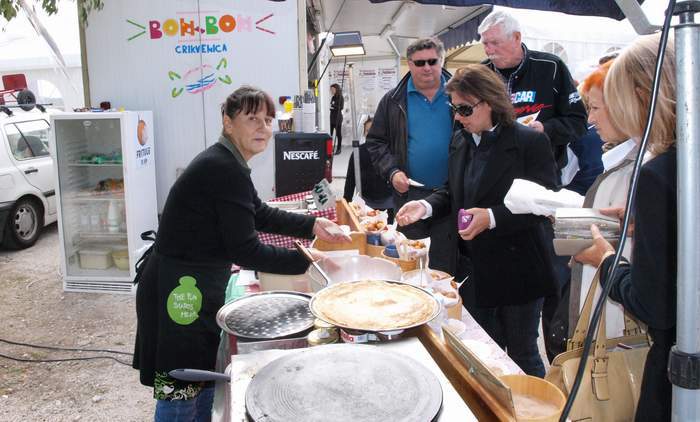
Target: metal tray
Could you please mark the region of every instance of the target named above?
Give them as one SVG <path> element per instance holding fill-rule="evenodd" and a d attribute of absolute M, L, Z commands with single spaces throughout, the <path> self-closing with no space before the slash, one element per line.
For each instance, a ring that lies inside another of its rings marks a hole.
<path fill-rule="evenodd" d="M 315 317 L 311 312 L 309 306 L 310 295 L 291 291 L 267 291 L 244 296 L 226 304 L 217 313 L 216 320 L 219 327 L 228 333 L 240 337 L 252 339 L 275 339 L 294 335 L 311 328 Z"/>
<path fill-rule="evenodd" d="M 309 304 L 309 307 L 314 316 L 328 323 L 341 328 L 366 332 L 383 333 L 408 329 L 420 326 L 431 321 L 439 315 L 441 305 L 437 298 L 429 291 L 421 287 L 415 286 L 404 282 L 391 280 L 376 280 L 388 283 L 404 285 L 413 288 L 422 292 L 433 300 L 435 304 L 433 313 L 423 321 L 420 321 L 412 325 L 400 327 L 395 327 L 379 330 L 372 330 L 344 325 L 340 325 L 334 322 L 325 320 L 321 315 L 315 312 L 314 305 L 318 300 L 319 295 L 326 290 L 332 289 L 340 284 L 340 283 L 326 287 L 314 295 Z M 352 281 L 347 283 L 360 282 L 358 281 Z"/>
<path fill-rule="evenodd" d="M 405 355 L 384 351 L 376 347 L 364 345 L 338 344 L 314 347 L 283 356 L 269 363 L 257 372 L 245 391 L 245 404 L 249 420 L 271 422 L 303 421 L 310 422 L 369 422 L 398 420 L 427 422 L 436 419 L 442 406 L 443 394 L 440 382 L 434 374 L 420 363 Z"/>

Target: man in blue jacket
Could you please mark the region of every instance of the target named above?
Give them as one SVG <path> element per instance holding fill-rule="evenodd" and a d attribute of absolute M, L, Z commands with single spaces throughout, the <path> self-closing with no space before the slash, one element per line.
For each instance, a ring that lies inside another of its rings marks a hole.
<path fill-rule="evenodd" d="M 444 47 L 441 41 L 435 38 L 418 39 L 408 46 L 406 54 L 409 72 L 396 87 L 385 94 L 376 110 L 373 124 L 367 136 L 367 148 L 378 174 L 386 180 L 393 189 L 394 203 L 397 209 L 410 200 L 422 199 L 446 184 L 449 146 L 453 130 L 453 117 L 445 87 L 451 75 L 443 69 L 444 59 Z M 423 220 L 400 229 L 408 237 L 414 239 L 430 237 L 429 264 L 432 269 L 448 270 L 447 236 L 456 236 L 455 221 L 448 221 L 447 217 L 434 221 Z"/>

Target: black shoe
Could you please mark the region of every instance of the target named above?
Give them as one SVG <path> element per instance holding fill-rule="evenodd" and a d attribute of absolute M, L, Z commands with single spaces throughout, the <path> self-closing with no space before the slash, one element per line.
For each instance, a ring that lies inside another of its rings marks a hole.
<path fill-rule="evenodd" d="M 338 155 L 341 154 L 341 149 L 336 149 L 334 153 L 334 155 Z"/>

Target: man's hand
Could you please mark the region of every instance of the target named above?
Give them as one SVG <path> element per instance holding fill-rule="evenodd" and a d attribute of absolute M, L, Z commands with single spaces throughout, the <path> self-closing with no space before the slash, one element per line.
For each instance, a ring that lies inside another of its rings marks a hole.
<path fill-rule="evenodd" d="M 540 121 L 534 120 L 528 124 L 529 127 L 534 129 L 539 132 L 544 132 L 544 128 L 543 124 Z"/>
<path fill-rule="evenodd" d="M 391 182 L 393 187 L 396 191 L 400 193 L 404 193 L 408 191 L 409 187 L 409 183 L 408 178 L 403 171 L 398 171 L 392 175 Z"/>
<path fill-rule="evenodd" d="M 396 215 L 396 219 L 397 223 L 401 226 L 405 226 L 414 223 L 418 221 L 425 215 L 427 211 L 423 204 L 418 201 L 409 201 L 400 208 Z"/>
<path fill-rule="evenodd" d="M 596 224 L 591 226 L 591 231 L 593 239 L 593 245 L 585 249 L 573 257 L 574 260 L 583 264 L 586 264 L 598 267 L 605 258 L 610 255 L 615 253 L 614 248 L 602 236 Z"/>
<path fill-rule="evenodd" d="M 490 227 L 490 217 L 488 209 L 478 208 L 472 208 L 467 210 L 467 212 L 473 215 L 472 221 L 465 230 L 457 231 L 463 240 L 472 240 L 482 232 Z"/>
<path fill-rule="evenodd" d="M 327 242 L 336 243 L 351 242 L 352 240 L 348 235 L 344 233 L 340 227 L 335 223 L 325 218 L 318 217 L 315 221 L 313 228 L 313 234 L 318 238 Z"/>

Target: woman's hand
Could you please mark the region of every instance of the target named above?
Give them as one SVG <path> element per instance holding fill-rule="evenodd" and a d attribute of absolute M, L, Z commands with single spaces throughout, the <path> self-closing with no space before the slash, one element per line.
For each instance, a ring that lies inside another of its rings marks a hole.
<path fill-rule="evenodd" d="M 624 221 L 625 208 L 619 208 L 607 208 L 599 209 L 600 213 L 607 216 L 614 217 L 618 218 L 621 229 Z M 632 237 L 634 233 L 634 221 L 632 218 L 628 227 L 627 236 Z"/>
<path fill-rule="evenodd" d="M 396 215 L 396 220 L 399 226 L 405 226 L 414 223 L 418 221 L 425 215 L 427 211 L 424 205 L 418 201 L 409 201 L 400 208 Z"/>
<path fill-rule="evenodd" d="M 325 218 L 317 217 L 313 227 L 313 234 L 318 238 L 327 242 L 336 243 L 351 242 L 352 240 L 349 235 L 345 234 L 337 224 Z"/>
<path fill-rule="evenodd" d="M 471 222 L 467 228 L 457 232 L 463 240 L 472 240 L 482 232 L 490 227 L 490 215 L 488 209 L 478 208 L 472 208 L 465 211 L 473 215 Z"/>
<path fill-rule="evenodd" d="M 586 264 L 598 267 L 606 257 L 615 253 L 614 249 L 608 241 L 603 238 L 596 224 L 591 226 L 591 231 L 593 239 L 593 245 L 585 249 L 573 257 L 574 260 L 583 264 Z"/>

